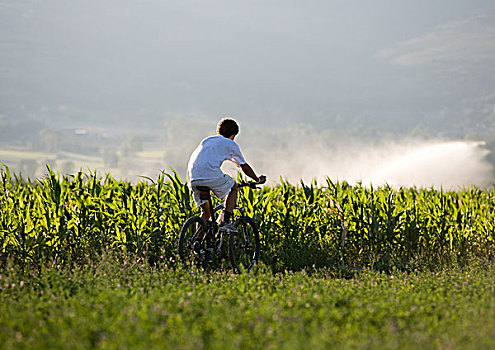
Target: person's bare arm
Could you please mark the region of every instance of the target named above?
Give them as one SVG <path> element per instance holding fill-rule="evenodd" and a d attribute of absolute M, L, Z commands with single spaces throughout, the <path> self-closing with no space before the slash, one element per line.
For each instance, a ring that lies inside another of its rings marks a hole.
<path fill-rule="evenodd" d="M 257 182 L 262 183 L 263 183 L 266 181 L 266 177 L 262 175 L 259 177 L 256 175 L 254 171 L 249 164 L 245 163 L 246 164 L 241 164 L 240 166 L 243 172 L 248 176 Z"/>

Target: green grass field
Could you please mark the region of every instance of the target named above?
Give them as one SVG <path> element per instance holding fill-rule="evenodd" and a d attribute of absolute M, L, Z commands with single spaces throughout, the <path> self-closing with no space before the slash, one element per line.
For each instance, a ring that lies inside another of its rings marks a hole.
<path fill-rule="evenodd" d="M 175 174 L 167 174 L 135 184 L 81 172 L 69 177 L 60 177 L 48 168 L 49 175 L 37 182 L 21 181 L 6 168 L 0 172 L 0 349 L 150 349 L 306 349 L 495 349 L 495 189 L 468 188 L 460 191 L 438 191 L 430 189 L 353 186 L 328 180 L 326 185 L 281 183 L 277 186 L 241 190 L 239 202 L 258 225 L 261 237 L 261 263 L 249 274 L 234 275 L 228 265 L 187 273 L 177 261 L 177 244 L 179 231 L 186 218 L 199 213 L 193 204 L 187 184 Z"/>
<path fill-rule="evenodd" d="M 40 271 L 22 272 L 15 267 L 2 274 L 0 282 L 0 348 L 7 349 L 272 349 L 488 349 L 495 348 L 495 265 L 472 263 L 466 268 L 443 268 L 436 272 L 418 271 L 381 273 L 374 271 L 361 271 L 347 279 L 323 269 L 315 271 L 273 274 L 269 269 L 260 267 L 251 274 L 236 275 L 221 271 L 188 273 L 167 268 L 155 270 L 142 261 L 119 259 L 104 256 L 100 262 L 72 270 L 47 267 Z"/>

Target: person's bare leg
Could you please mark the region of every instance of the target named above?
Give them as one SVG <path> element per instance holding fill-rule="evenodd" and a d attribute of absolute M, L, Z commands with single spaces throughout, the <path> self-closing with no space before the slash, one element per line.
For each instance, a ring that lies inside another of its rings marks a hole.
<path fill-rule="evenodd" d="M 223 220 L 224 221 L 228 223 L 230 220 L 234 207 L 235 207 L 238 193 L 238 187 L 237 183 L 235 183 L 227 197 L 223 214 L 222 212 Z"/>
<path fill-rule="evenodd" d="M 211 215 L 210 214 L 209 202 L 207 201 L 201 205 L 202 212 L 201 217 L 202 219 L 207 220 L 209 219 Z"/>
<path fill-rule="evenodd" d="M 201 205 L 202 212 L 201 217 L 201 218 L 205 220 L 208 220 L 210 217 L 210 209 L 209 202 L 206 202 Z M 200 240 L 202 240 L 205 234 L 204 230 L 200 228 L 198 228 L 197 237 Z"/>

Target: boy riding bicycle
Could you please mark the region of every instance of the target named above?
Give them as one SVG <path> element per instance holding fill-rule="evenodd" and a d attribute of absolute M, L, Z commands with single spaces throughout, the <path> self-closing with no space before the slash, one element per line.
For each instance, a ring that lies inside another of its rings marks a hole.
<path fill-rule="evenodd" d="M 266 177 L 262 175 L 258 177 L 250 166 L 245 160 L 238 145 L 234 140 L 239 131 L 239 127 L 233 119 L 225 118 L 220 121 L 217 127 L 217 135 L 205 138 L 191 155 L 188 165 L 187 175 L 195 203 L 202 209 L 202 213 L 201 217 L 205 220 L 209 219 L 211 215 L 211 209 L 208 202 L 201 198 L 201 194 L 198 187 L 209 187 L 217 197 L 222 199 L 226 197 L 225 207 L 221 216 L 221 220 L 220 229 L 235 231 L 235 229 L 230 222 L 233 210 L 236 204 L 238 189 L 237 183 L 228 175 L 223 173 L 220 168 L 224 161 L 228 160 L 240 167 L 245 174 L 257 182 L 261 184 L 266 181 Z"/>

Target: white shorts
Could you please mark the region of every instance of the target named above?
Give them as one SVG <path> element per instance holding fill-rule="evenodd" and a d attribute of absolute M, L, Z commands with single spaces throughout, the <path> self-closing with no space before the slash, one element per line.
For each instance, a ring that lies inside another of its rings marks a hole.
<path fill-rule="evenodd" d="M 230 192 L 235 183 L 235 181 L 228 175 L 224 174 L 223 177 L 213 179 L 199 180 L 194 180 L 190 183 L 190 187 L 193 193 L 194 200 L 198 207 L 207 202 L 205 200 L 200 198 L 200 193 L 197 189 L 197 186 L 206 186 L 210 188 L 213 192 L 215 196 L 221 199 L 225 198 Z"/>

